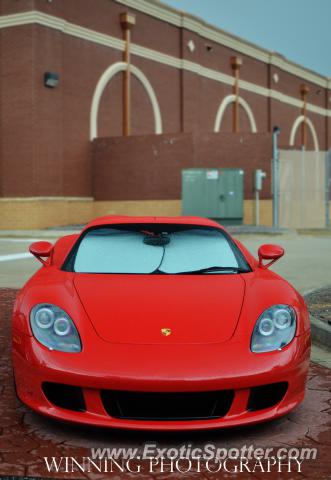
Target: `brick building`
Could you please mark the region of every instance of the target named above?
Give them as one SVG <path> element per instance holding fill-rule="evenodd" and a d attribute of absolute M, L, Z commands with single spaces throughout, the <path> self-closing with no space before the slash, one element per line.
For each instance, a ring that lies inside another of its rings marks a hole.
<path fill-rule="evenodd" d="M 276 125 L 281 128 L 280 143 L 285 146 L 315 150 L 329 150 L 331 140 L 331 80 L 294 63 L 277 54 L 251 44 L 189 15 L 152 0 L 0 0 L 0 115 L 0 228 L 32 228 L 83 222 L 96 215 L 108 213 L 180 214 L 180 169 L 192 166 L 239 166 L 245 169 L 245 222 L 252 222 L 253 195 L 252 174 L 253 168 L 264 168 L 269 175 L 262 194 L 262 223 L 271 223 L 270 165 L 272 128 Z M 128 49 L 130 54 L 130 119 L 131 137 L 123 136 L 123 89 Z M 131 29 L 131 43 L 127 42 L 123 13 L 129 13 L 135 22 Z M 58 75 L 58 85 L 52 89 L 45 85 L 45 72 Z"/>

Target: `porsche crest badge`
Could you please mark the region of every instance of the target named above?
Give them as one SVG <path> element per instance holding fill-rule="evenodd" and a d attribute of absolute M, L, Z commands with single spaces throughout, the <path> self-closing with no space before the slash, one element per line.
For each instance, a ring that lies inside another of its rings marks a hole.
<path fill-rule="evenodd" d="M 164 336 L 169 336 L 172 332 L 170 328 L 163 328 L 162 327 L 161 332 Z"/>

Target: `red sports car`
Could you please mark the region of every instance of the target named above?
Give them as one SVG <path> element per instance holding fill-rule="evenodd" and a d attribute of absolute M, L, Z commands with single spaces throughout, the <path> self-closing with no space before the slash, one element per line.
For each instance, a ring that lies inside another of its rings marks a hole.
<path fill-rule="evenodd" d="M 43 264 L 18 295 L 13 314 L 13 363 L 17 393 L 22 402 L 41 414 L 67 421 L 107 427 L 168 430 L 220 428 L 254 423 L 284 415 L 298 405 L 304 397 L 310 351 L 310 327 L 308 311 L 302 298 L 295 289 L 267 267 L 283 255 L 284 249 L 275 245 L 260 246 L 258 261 L 218 223 L 197 217 L 142 217 L 108 216 L 91 221 L 79 235 L 65 235 L 53 245 L 47 242 L 34 242 L 29 249 Z"/>

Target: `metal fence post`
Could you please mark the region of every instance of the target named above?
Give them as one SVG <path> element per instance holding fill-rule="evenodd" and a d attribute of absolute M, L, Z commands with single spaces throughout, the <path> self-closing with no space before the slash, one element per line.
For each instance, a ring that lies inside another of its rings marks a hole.
<path fill-rule="evenodd" d="M 279 156 L 278 141 L 278 137 L 280 133 L 280 128 L 276 126 L 273 128 L 272 141 L 273 156 L 272 161 L 272 182 L 273 204 L 273 227 L 278 228 L 279 226 Z"/>
<path fill-rule="evenodd" d="M 325 160 L 325 207 L 326 205 L 325 214 L 325 223 L 327 228 L 330 227 L 330 194 L 331 172 L 331 150 L 326 151 Z"/>

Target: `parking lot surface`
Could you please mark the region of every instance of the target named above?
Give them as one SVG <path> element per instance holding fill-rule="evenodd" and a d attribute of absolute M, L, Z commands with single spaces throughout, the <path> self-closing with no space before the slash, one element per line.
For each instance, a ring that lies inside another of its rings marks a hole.
<path fill-rule="evenodd" d="M 320 288 L 322 286 L 331 285 L 331 236 L 323 234 L 298 234 L 294 232 L 278 235 L 235 235 L 256 257 L 258 247 L 265 243 L 277 243 L 285 248 L 285 256 L 271 268 L 281 275 L 294 285 L 300 293 L 304 294 Z M 20 288 L 31 275 L 40 267 L 40 263 L 28 254 L 28 246 L 32 243 L 33 238 L 4 238 L 0 239 L 0 287 Z M 48 240 L 54 243 L 57 237 L 57 232 L 52 232 L 52 236 L 47 237 L 47 232 L 41 231 L 42 237 L 35 236 L 35 240 Z M 58 235 L 65 235 L 66 231 L 58 232 Z"/>

